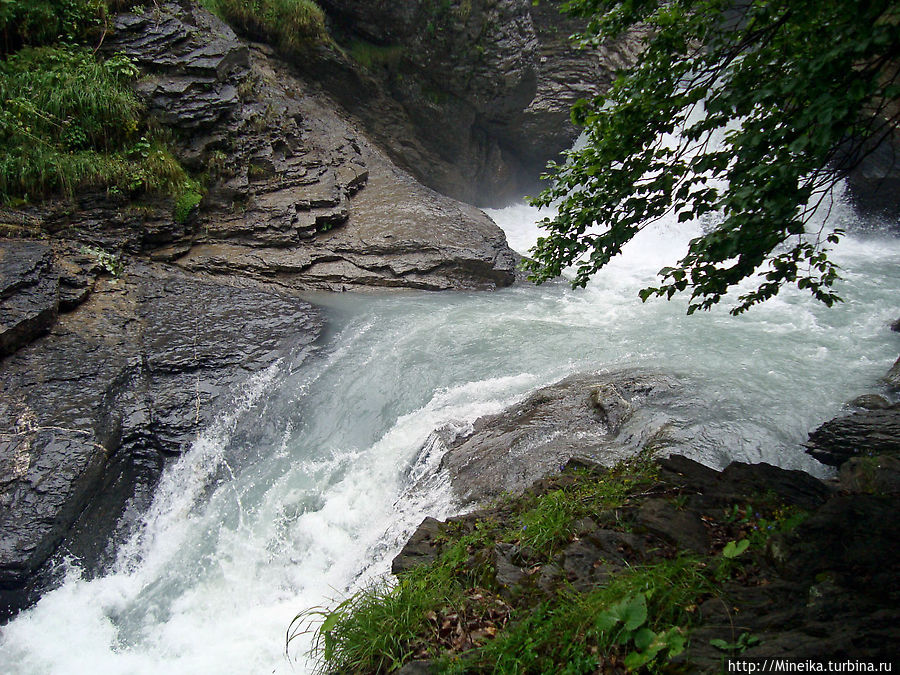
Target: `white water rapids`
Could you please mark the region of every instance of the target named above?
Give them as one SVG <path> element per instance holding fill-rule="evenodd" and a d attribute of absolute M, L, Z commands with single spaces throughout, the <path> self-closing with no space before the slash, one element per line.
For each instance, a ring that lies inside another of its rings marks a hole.
<path fill-rule="evenodd" d="M 293 643 L 289 660 L 284 653 L 284 633 L 296 612 L 338 600 L 386 570 L 405 537 L 425 515 L 444 517 L 454 510 L 447 483 L 435 470 L 440 457 L 419 453 L 432 430 L 449 422 L 462 426 L 570 373 L 637 366 L 677 374 L 706 403 L 692 413 L 702 429 L 695 455 L 719 467 L 731 458 L 775 463 L 792 468 L 813 468 L 798 446 L 812 428 L 838 413 L 846 400 L 878 389 L 878 381 L 897 356 L 900 339 L 887 325 L 900 315 L 900 239 L 867 231 L 848 207 L 838 203 L 828 221 L 850 232 L 834 253 L 846 281 L 838 288 L 845 302 L 830 310 L 792 289 L 739 318 L 728 316 L 726 306 L 688 318 L 684 300 L 639 302 L 637 290 L 653 283 L 658 268 L 676 261 L 698 225 L 662 222 L 646 230 L 585 290 L 573 291 L 566 284 L 521 285 L 491 293 L 419 293 L 318 295 L 311 300 L 325 307 L 329 324 L 318 353 L 297 368 L 285 362 L 249 380 L 239 405 L 200 436 L 192 450 L 167 469 L 142 530 L 122 546 L 116 568 L 101 578 L 83 581 L 73 560 L 65 583 L 0 630 L 0 672 L 21 674 L 308 673 L 302 640 Z M 526 251 L 536 238 L 535 210 L 520 206 L 491 212 L 517 250 Z M 424 475 L 426 488 L 414 491 L 408 486 Z"/>

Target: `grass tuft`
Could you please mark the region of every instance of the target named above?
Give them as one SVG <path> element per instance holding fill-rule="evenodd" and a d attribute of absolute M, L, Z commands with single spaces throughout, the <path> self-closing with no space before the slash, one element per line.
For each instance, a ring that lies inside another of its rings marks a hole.
<path fill-rule="evenodd" d="M 397 66 L 404 58 L 404 48 L 399 45 L 378 45 L 360 40 L 355 40 L 350 45 L 347 51 L 352 59 L 368 70 L 374 70 L 378 68 L 391 68 Z"/>
<path fill-rule="evenodd" d="M 0 185 L 0 202 L 29 201 L 56 194 L 72 197 L 77 191 L 87 188 L 101 188 L 120 193 L 157 192 L 177 196 L 197 188 L 164 142 L 143 126 L 143 108 L 131 90 L 130 83 L 138 74 L 138 70 L 126 56 L 115 56 L 104 61 L 98 60 L 89 49 L 66 45 L 24 48 L 0 62 Z"/>
<path fill-rule="evenodd" d="M 324 11 L 312 0 L 200 0 L 204 6 L 230 24 L 237 30 L 255 39 L 272 43 L 281 50 L 290 53 L 300 52 L 312 45 L 327 39 Z"/>

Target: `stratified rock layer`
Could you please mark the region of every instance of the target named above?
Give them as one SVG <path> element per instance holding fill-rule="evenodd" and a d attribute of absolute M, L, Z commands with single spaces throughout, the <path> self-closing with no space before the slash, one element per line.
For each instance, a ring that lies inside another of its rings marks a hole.
<path fill-rule="evenodd" d="M 810 434 L 807 444 L 807 452 L 824 464 L 839 466 L 852 457 L 858 455 L 900 455 L 900 405 L 891 405 L 886 408 L 860 411 L 844 417 L 839 417 L 824 423 Z"/>
<path fill-rule="evenodd" d="M 167 2 L 145 12 L 120 14 L 107 49 L 124 51 L 148 72 L 138 87 L 154 116 L 183 133 L 182 158 L 196 171 L 206 172 L 214 181 L 189 235 L 174 239 L 153 254 L 195 272 L 249 276 L 295 290 L 400 287 L 434 290 L 494 288 L 513 283 L 516 258 L 507 246 L 502 232 L 481 212 L 423 187 L 392 163 L 322 95 L 316 93 L 263 47 L 248 48 L 227 26 L 189 2 Z"/>

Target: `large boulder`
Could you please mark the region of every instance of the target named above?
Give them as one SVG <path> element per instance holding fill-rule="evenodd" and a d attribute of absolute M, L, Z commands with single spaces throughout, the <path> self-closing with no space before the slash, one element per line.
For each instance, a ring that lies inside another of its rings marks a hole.
<path fill-rule="evenodd" d="M 460 433 L 449 427 L 437 431 L 437 440 L 447 448 L 440 466 L 449 473 L 455 493 L 463 504 L 481 503 L 507 492 L 519 492 L 540 478 L 555 472 L 574 458 L 609 466 L 636 453 L 648 445 L 666 446 L 673 440 L 667 433 L 671 418 L 655 410 L 654 406 L 673 401 L 682 389 L 675 378 L 647 372 L 625 371 L 619 373 L 575 375 L 543 388 L 499 414 L 478 418 L 468 432 Z"/>

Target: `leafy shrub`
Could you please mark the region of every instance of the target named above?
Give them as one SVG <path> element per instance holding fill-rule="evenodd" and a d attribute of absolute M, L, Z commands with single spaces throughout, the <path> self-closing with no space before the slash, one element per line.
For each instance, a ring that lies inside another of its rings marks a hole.
<path fill-rule="evenodd" d="M 11 53 L 26 45 L 32 46 L 53 44 L 59 41 L 74 42 L 82 38 L 87 32 L 102 25 L 106 17 L 107 3 L 103 0 L 3 0 L 0 5 L 0 54 Z"/>
<path fill-rule="evenodd" d="M 296 52 L 324 39 L 327 35 L 324 12 L 313 0 L 202 0 L 202 4 L 225 20 L 237 30 L 256 39 L 272 43 L 283 51 Z"/>

